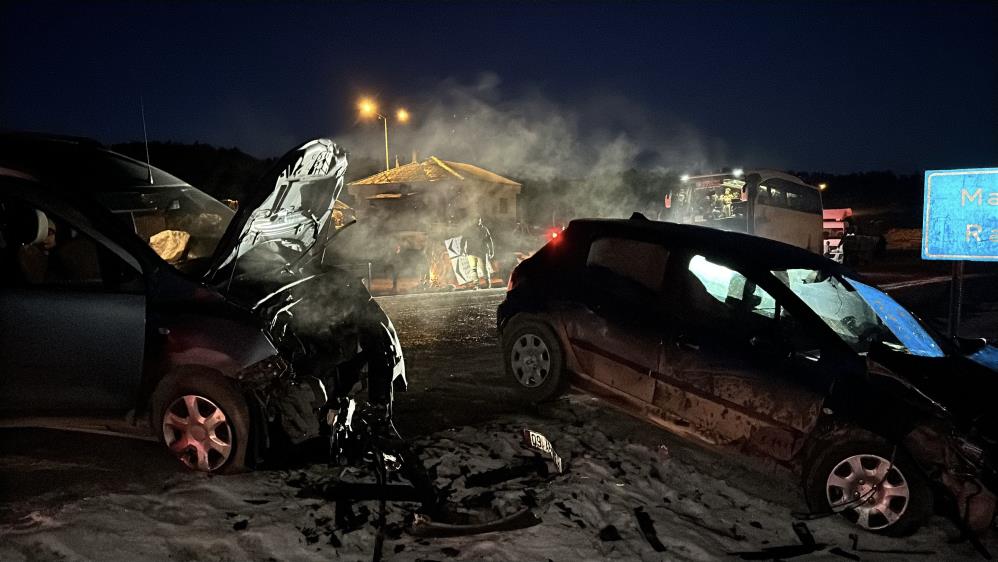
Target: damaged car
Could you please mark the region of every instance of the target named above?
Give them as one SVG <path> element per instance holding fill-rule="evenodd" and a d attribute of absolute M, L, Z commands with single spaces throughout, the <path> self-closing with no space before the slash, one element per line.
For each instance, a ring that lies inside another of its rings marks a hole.
<path fill-rule="evenodd" d="M 8 133 L 0 136 L 0 261 L 0 424 L 106 432 L 157 438 L 189 468 L 205 472 L 234 471 L 260 464 L 268 450 L 335 433 L 344 424 L 340 412 L 363 407 L 366 418 L 390 427 L 393 392 L 405 386 L 405 366 L 398 337 L 390 320 L 357 278 L 322 264 L 322 253 L 339 230 L 330 219 L 343 186 L 347 160 L 345 151 L 327 138 L 307 142 L 284 155 L 249 193 L 237 211 L 162 170 L 111 151 L 88 139 Z"/>
<path fill-rule="evenodd" d="M 799 470 L 811 516 L 839 513 L 865 530 L 896 536 L 911 533 L 938 508 L 948 508 L 967 532 L 990 528 L 995 509 L 998 426 L 993 399 L 998 383 L 998 349 L 981 340 L 942 337 L 886 294 L 837 263 L 790 245 L 743 234 L 695 226 L 655 222 L 636 214 L 628 220 L 578 220 L 512 273 L 506 298 L 498 310 L 498 325 L 506 371 L 524 401 L 539 402 L 554 398 L 570 384 L 602 396 L 614 405 L 685 437 L 768 457 Z"/>

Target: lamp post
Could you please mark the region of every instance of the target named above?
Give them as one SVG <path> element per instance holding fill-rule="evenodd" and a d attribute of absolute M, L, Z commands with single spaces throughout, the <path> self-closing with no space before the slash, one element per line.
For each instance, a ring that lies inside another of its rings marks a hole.
<path fill-rule="evenodd" d="M 388 130 L 388 122 L 387 117 L 379 112 L 377 106 L 374 101 L 368 98 L 362 98 L 358 104 L 358 107 L 361 117 L 367 118 L 376 117 L 383 121 L 384 128 L 385 150 L 386 171 L 390 170 Z M 410 116 L 407 110 L 403 109 L 398 109 L 396 116 L 400 123 L 404 123 L 408 121 Z"/>

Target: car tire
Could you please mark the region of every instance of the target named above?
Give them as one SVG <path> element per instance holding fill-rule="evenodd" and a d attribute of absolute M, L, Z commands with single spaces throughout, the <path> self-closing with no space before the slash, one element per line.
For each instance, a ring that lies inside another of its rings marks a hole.
<path fill-rule="evenodd" d="M 919 467 L 901 447 L 896 447 L 879 435 L 857 428 L 841 428 L 817 439 L 810 448 L 812 452 L 804 467 L 804 495 L 810 510 L 816 514 L 837 512 L 854 524 L 870 532 L 897 537 L 910 535 L 930 518 L 933 512 L 933 492 Z"/>
<path fill-rule="evenodd" d="M 171 454 L 191 470 L 214 473 L 237 473 L 247 469 L 246 459 L 250 440 L 251 417 L 246 400 L 234 383 L 217 374 L 195 371 L 169 375 L 159 383 L 152 399 L 152 429 Z"/>
<path fill-rule="evenodd" d="M 564 392 L 568 383 L 568 377 L 564 369 L 564 357 L 561 342 L 552 328 L 543 322 L 535 320 L 514 320 L 503 332 L 502 344 L 505 369 L 520 397 L 525 401 L 532 403 L 540 403 L 554 399 Z"/>

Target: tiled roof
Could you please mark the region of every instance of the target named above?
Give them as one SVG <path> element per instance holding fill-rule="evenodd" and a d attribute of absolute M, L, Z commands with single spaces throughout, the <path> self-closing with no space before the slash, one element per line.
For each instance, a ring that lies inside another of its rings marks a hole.
<path fill-rule="evenodd" d="M 350 183 L 349 185 L 370 185 L 433 182 L 447 179 L 464 181 L 469 180 L 495 184 L 519 186 L 519 183 L 489 171 L 470 164 L 445 161 L 432 156 L 428 159 L 396 167 Z"/>

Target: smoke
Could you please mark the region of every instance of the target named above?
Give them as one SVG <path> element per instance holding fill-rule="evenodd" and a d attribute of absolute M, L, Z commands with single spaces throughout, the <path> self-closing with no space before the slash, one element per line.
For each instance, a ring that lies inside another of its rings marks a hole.
<path fill-rule="evenodd" d="M 628 216 L 638 206 L 660 204 L 662 191 L 647 183 L 657 178 L 663 183 L 687 170 L 706 169 L 710 163 L 723 163 L 726 151 L 722 143 L 708 139 L 668 112 L 667 108 L 649 108 L 620 94 L 596 94 L 563 102 L 555 101 L 536 90 L 515 92 L 505 90 L 499 76 L 487 72 L 468 84 L 455 79 L 444 80 L 409 107 L 413 121 L 403 126 L 388 113 L 392 167 L 396 156 L 402 164 L 408 163 L 414 150 L 420 161 L 432 155 L 444 159 L 474 164 L 525 184 L 520 203 L 527 202 L 528 219 L 536 222 L 541 214 L 553 213 L 568 219 L 584 214 L 600 216 Z M 384 152 L 384 141 L 380 134 L 380 123 L 361 123 L 347 135 L 337 138 L 351 152 L 352 162 L 377 161 Z M 394 110 L 385 100 L 380 100 L 384 112 Z M 350 177 L 358 178 L 358 169 Z"/>

